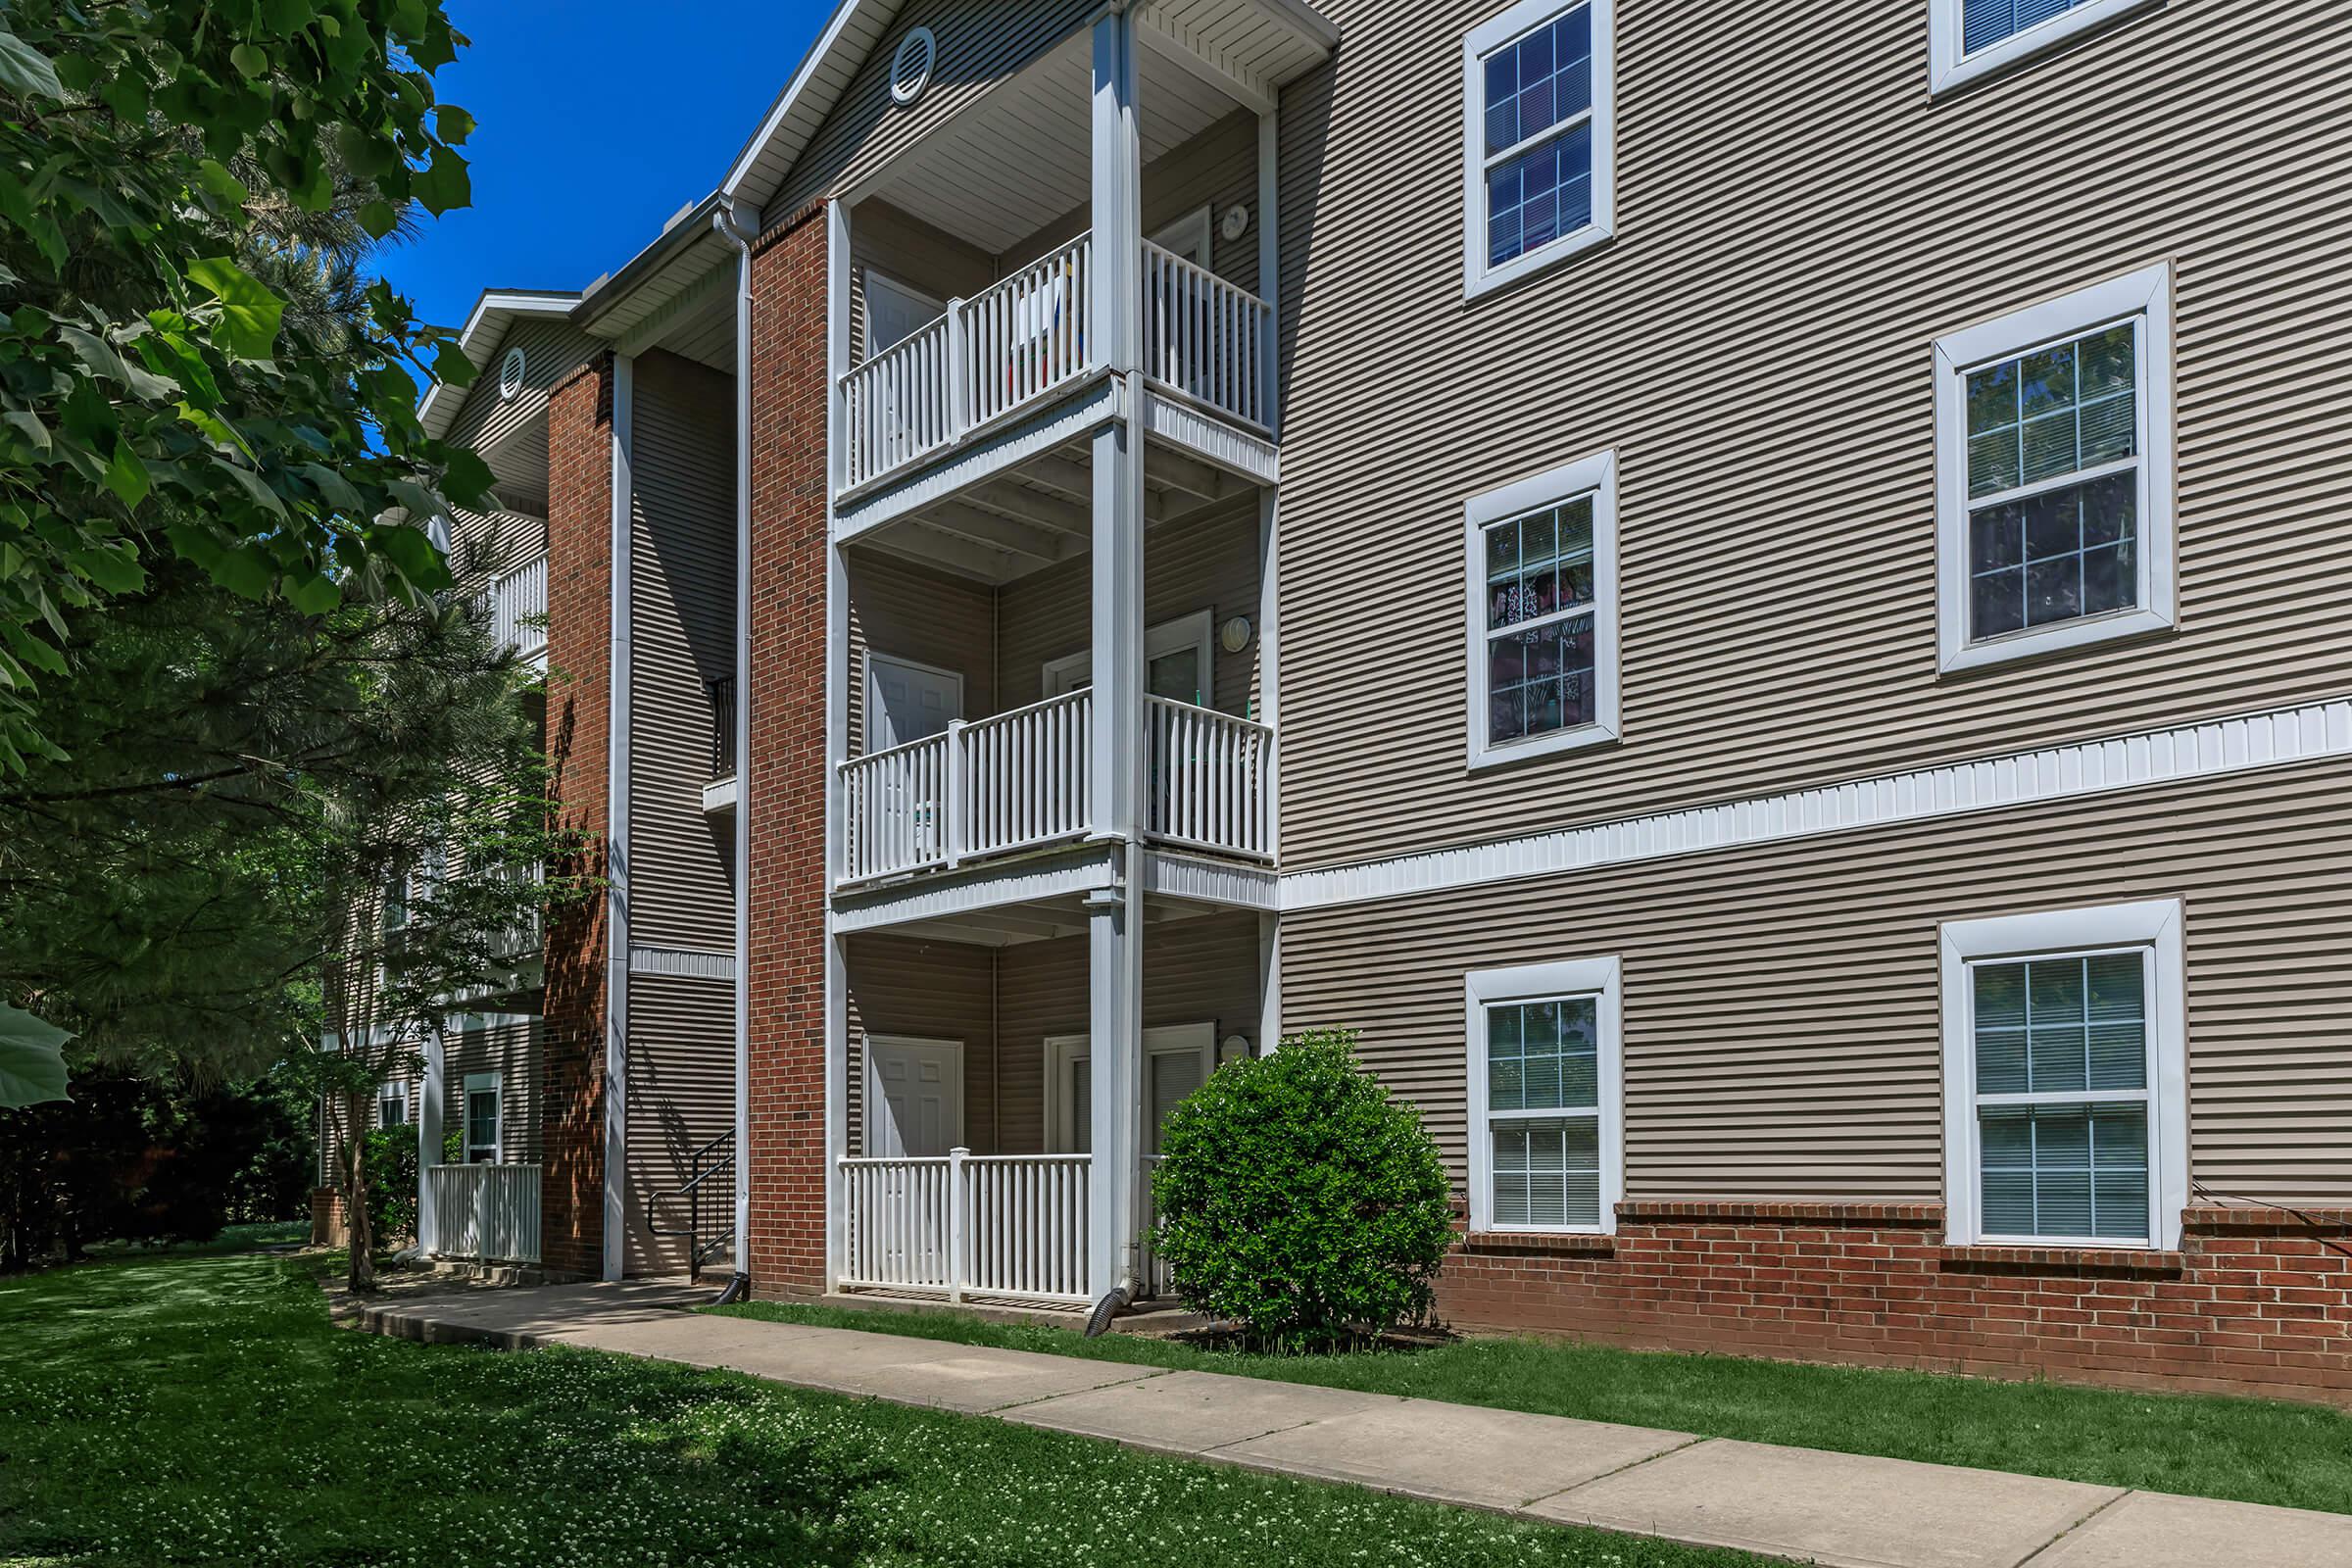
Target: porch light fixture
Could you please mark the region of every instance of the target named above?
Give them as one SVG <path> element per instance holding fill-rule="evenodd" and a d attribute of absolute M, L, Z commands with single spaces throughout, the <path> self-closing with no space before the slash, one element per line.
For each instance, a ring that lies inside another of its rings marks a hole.
<path fill-rule="evenodd" d="M 1237 203 L 1227 208 L 1221 216 L 1219 227 L 1223 237 L 1229 241 L 1239 240 L 1248 230 L 1250 222 L 1250 212 L 1246 205 Z"/>
<path fill-rule="evenodd" d="M 509 349 L 502 360 L 499 376 L 499 392 L 502 399 L 513 399 L 521 389 L 525 380 L 526 363 L 524 351 L 519 345 Z"/>
<path fill-rule="evenodd" d="M 1225 620 L 1219 628 L 1219 644 L 1225 653 L 1238 654 L 1248 647 L 1251 634 L 1251 624 L 1247 617 L 1238 615 Z"/>
<path fill-rule="evenodd" d="M 901 40 L 893 57 L 890 74 L 890 94 L 896 105 L 905 106 L 914 103 L 926 87 L 936 60 L 936 39 L 930 27 L 918 25 L 909 30 Z"/>
<path fill-rule="evenodd" d="M 1216 1065 L 1221 1066 L 1247 1058 L 1251 1054 L 1250 1043 L 1247 1037 L 1237 1033 L 1226 1036 L 1219 1042 Z"/>

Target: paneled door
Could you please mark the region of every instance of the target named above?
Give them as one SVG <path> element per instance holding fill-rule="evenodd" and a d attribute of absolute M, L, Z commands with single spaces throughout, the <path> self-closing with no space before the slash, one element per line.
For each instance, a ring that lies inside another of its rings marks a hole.
<path fill-rule="evenodd" d="M 867 655 L 863 743 L 868 754 L 941 735 L 952 721 L 962 718 L 963 680 L 961 673 L 877 654 Z M 906 822 L 903 834 L 893 826 L 885 828 L 886 842 L 912 843 L 921 858 L 938 857 L 945 849 L 944 802 L 937 797 L 944 780 L 944 766 L 917 773 L 893 768 L 883 774 L 883 798 L 878 804 L 881 814 Z M 926 787 L 908 783 L 916 776 L 936 782 Z"/>
<path fill-rule="evenodd" d="M 882 1158 L 943 1157 L 961 1142 L 963 1110 L 962 1080 L 962 1046 L 960 1042 L 874 1036 L 867 1040 L 866 1156 Z"/>

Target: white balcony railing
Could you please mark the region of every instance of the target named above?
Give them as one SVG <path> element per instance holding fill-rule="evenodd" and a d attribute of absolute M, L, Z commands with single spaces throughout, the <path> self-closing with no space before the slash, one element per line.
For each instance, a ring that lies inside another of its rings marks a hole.
<path fill-rule="evenodd" d="M 1043 398 L 1089 370 L 1097 344 L 1090 314 L 1095 253 L 1091 232 L 1017 270 L 972 299 L 952 299 L 940 318 L 843 376 L 844 488 L 856 488 L 955 442 L 965 433 Z M 1143 246 L 1143 370 L 1179 393 L 1237 419 L 1261 427 L 1267 423 L 1273 311 L 1263 300 L 1149 241 Z"/>
<path fill-rule="evenodd" d="M 1146 374 L 1221 413 L 1261 427 L 1267 424 L 1265 368 L 1271 359 L 1272 310 L 1264 301 L 1188 260 L 1148 241 L 1143 245 L 1145 321 L 1141 366 Z"/>
<path fill-rule="evenodd" d="M 494 632 L 501 645 L 526 658 L 543 653 L 547 644 L 546 622 L 548 584 L 548 562 L 544 551 L 514 564 L 495 576 L 485 595 Z"/>
<path fill-rule="evenodd" d="M 1090 752 L 1093 695 L 1084 689 L 980 720 L 955 723 L 939 735 L 850 760 L 841 766 L 844 812 L 843 882 L 858 882 L 1007 855 L 1080 837 L 1091 829 Z M 1272 730 L 1252 721 L 1176 701 L 1147 696 L 1144 706 L 1147 785 L 1143 827 L 1149 836 L 1180 846 L 1250 859 L 1272 859 Z"/>
<path fill-rule="evenodd" d="M 1148 760 L 1145 828 L 1152 836 L 1184 846 L 1257 859 L 1271 858 L 1271 757 L 1273 734 L 1268 727 L 1210 709 L 1147 695 L 1144 706 Z"/>
<path fill-rule="evenodd" d="M 845 1227 L 843 1289 L 886 1289 L 960 1298 L 970 1295 L 1083 1302 L 1087 1298 L 1086 1255 L 1092 1160 L 1086 1155 L 975 1156 L 960 1149 L 936 1158 L 849 1158 L 841 1161 Z"/>
<path fill-rule="evenodd" d="M 443 1257 L 483 1262 L 537 1263 L 541 1258 L 541 1167 L 536 1164 L 468 1163 L 432 1165 L 426 1172 L 434 1208 L 434 1235 L 425 1239 L 426 1250 Z"/>

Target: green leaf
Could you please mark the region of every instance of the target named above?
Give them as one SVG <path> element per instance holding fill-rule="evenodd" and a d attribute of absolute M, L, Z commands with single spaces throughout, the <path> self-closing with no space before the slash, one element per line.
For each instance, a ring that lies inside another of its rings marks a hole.
<path fill-rule="evenodd" d="M 451 387 L 461 389 L 470 386 L 479 374 L 479 369 L 454 341 L 444 341 L 437 348 L 431 370 L 436 380 Z"/>
<path fill-rule="evenodd" d="M 390 203 L 380 200 L 371 200 L 362 205 L 357 216 L 359 222 L 371 238 L 381 240 L 394 231 L 398 223 L 397 213 Z"/>
<path fill-rule="evenodd" d="M 419 204 L 436 216 L 470 205 L 470 183 L 466 160 L 445 147 L 435 146 L 431 152 L 427 168 L 413 175 L 413 193 Z"/>
<path fill-rule="evenodd" d="M 249 600 L 260 601 L 267 596 L 272 574 L 270 563 L 264 554 L 249 545 L 220 552 L 205 568 L 215 581 L 227 590 Z"/>
<path fill-rule="evenodd" d="M 69 674 L 69 665 L 61 653 L 56 648 L 39 640 L 11 621 L 0 620 L 0 641 L 5 641 L 23 662 L 61 676 Z"/>
<path fill-rule="evenodd" d="M 309 479 L 332 509 L 356 520 L 367 509 L 357 490 L 335 469 L 319 464 L 306 462 L 295 469 Z"/>
<path fill-rule="evenodd" d="M 51 433 L 35 412 L 26 411 L 10 411 L 0 416 L 0 420 L 22 431 L 36 453 L 45 455 L 52 449 Z"/>
<path fill-rule="evenodd" d="M 230 52 L 231 63 L 242 75 L 249 79 L 258 79 L 266 75 L 269 70 L 269 59 L 267 53 L 257 46 L 249 42 L 241 42 L 233 47 Z"/>
<path fill-rule="evenodd" d="M 187 276 L 221 302 L 221 318 L 213 334 L 215 343 L 233 357 L 246 360 L 266 360 L 271 356 L 284 309 L 283 303 L 231 260 L 224 257 L 196 261 L 187 268 Z"/>
<path fill-rule="evenodd" d="M 56 99 L 64 99 L 65 89 L 49 60 L 11 32 L 0 29 L 0 84 L 20 99 L 40 96 Z"/>
<path fill-rule="evenodd" d="M 108 548 L 77 551 L 70 558 L 72 565 L 107 591 L 114 593 L 135 592 L 145 585 L 146 574 L 138 563 L 132 547 L 124 543 Z"/>
<path fill-rule="evenodd" d="M 250 469 L 216 457 L 215 466 L 229 475 L 257 505 L 273 515 L 282 518 L 286 514 L 283 501 L 259 474 Z"/>
<path fill-rule="evenodd" d="M 127 508 L 135 509 L 145 498 L 151 487 L 151 478 L 142 460 L 129 440 L 118 438 L 106 474 L 106 483 Z"/>
<path fill-rule="evenodd" d="M 436 122 L 438 133 L 442 141 L 453 147 L 465 144 L 476 126 L 476 122 L 469 113 L 454 105 L 443 104 L 436 107 Z"/>
<path fill-rule="evenodd" d="M 198 170 L 201 182 L 207 190 L 230 202 L 241 204 L 248 200 L 250 194 L 247 187 L 218 160 L 207 158 L 199 161 Z"/>
<path fill-rule="evenodd" d="M 70 1100 L 62 1048 L 73 1036 L 28 1012 L 0 1003 L 0 1108 L 18 1108 L 47 1102 Z"/>
<path fill-rule="evenodd" d="M 416 525 L 392 525 L 377 529 L 372 541 L 376 549 L 413 582 L 424 587 L 447 575 L 446 567 L 423 527 Z M 417 515 L 430 515 L 428 507 L 417 512 Z"/>
<path fill-rule="evenodd" d="M 175 407 L 178 416 L 216 442 L 235 449 L 250 458 L 254 456 L 252 448 L 235 428 L 214 414 L 182 402 Z"/>
<path fill-rule="evenodd" d="M 289 577 L 284 584 L 285 597 L 299 612 L 311 615 L 326 614 L 340 604 L 342 596 L 340 587 L 332 578 L 320 574 L 305 579 Z"/>
<path fill-rule="evenodd" d="M 58 335 L 94 373 L 119 382 L 140 400 L 150 401 L 172 396 L 178 391 L 177 384 L 127 361 L 113 343 L 68 323 L 59 322 Z"/>

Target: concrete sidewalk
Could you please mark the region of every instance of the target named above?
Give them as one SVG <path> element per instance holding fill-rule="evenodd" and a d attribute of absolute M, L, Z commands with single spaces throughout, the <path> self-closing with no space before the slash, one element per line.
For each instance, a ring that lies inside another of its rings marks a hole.
<path fill-rule="evenodd" d="M 1779 1446 L 1250 1378 L 1143 1367 L 882 1334 L 691 1314 L 677 1307 L 710 1295 L 658 1286 L 586 1286 L 475 1292 L 368 1303 L 352 1312 L 360 1327 L 412 1339 L 483 1341 L 514 1349 L 554 1343 L 739 1372 L 797 1387 L 980 1415 L 1117 1442 L 1141 1449 L 1357 1485 L 1430 1500 L 1848 1568 L 2337 1568 L 2352 1564 L 2352 1516 L 2209 1500 L 1985 1471 Z"/>

